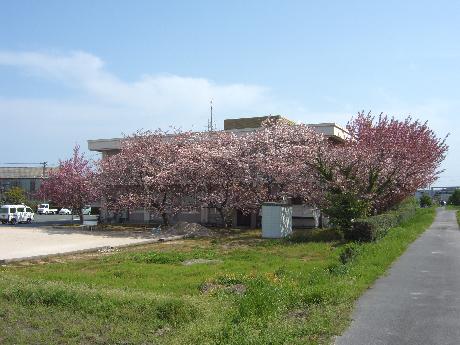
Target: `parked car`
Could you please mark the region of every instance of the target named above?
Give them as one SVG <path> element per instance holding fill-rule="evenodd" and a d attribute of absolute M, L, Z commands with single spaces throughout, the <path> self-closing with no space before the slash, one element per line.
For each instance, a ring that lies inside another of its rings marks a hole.
<path fill-rule="evenodd" d="M 66 208 L 62 208 L 59 212 L 59 215 L 71 215 L 72 213 L 72 211 L 71 210 Z"/>
<path fill-rule="evenodd" d="M 91 215 L 91 205 L 85 205 L 82 209 L 82 214 L 85 215 Z"/>
<path fill-rule="evenodd" d="M 50 208 L 50 205 L 48 204 L 40 204 L 39 206 L 38 204 L 37 213 L 40 214 L 56 214 L 58 213 L 58 209 L 56 208 Z"/>
<path fill-rule="evenodd" d="M 0 207 L 0 220 L 2 224 L 11 223 L 9 224 L 24 223 L 31 223 L 34 219 L 34 213 L 32 209 L 26 205 L 22 204 L 23 205 L 4 205 Z"/>

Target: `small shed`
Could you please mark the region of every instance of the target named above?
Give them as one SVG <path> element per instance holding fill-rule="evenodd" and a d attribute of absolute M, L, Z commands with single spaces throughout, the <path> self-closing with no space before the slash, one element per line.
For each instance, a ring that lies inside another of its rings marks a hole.
<path fill-rule="evenodd" d="M 284 203 L 268 202 L 262 205 L 262 238 L 281 238 L 289 236 L 292 232 L 292 205 Z"/>

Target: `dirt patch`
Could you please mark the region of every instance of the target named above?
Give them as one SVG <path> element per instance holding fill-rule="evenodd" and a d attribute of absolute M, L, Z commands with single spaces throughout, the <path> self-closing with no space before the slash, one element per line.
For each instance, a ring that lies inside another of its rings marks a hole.
<path fill-rule="evenodd" d="M 216 236 L 216 232 L 204 226 L 197 223 L 179 222 L 174 225 L 167 228 L 152 229 L 152 234 L 159 237 L 181 236 L 185 236 L 185 238 L 206 237 L 211 237 Z"/>
<path fill-rule="evenodd" d="M 223 262 L 222 260 L 214 259 L 207 259 L 199 258 L 197 259 L 193 259 L 187 260 L 182 262 L 183 265 L 188 266 L 194 265 L 197 264 L 218 264 Z"/>
<path fill-rule="evenodd" d="M 99 253 L 103 253 L 105 254 L 119 251 L 119 249 L 109 246 L 102 248 L 98 250 Z"/>
<path fill-rule="evenodd" d="M 166 326 L 164 327 L 163 327 L 154 332 L 154 334 L 157 336 L 161 336 L 159 337 L 163 336 L 171 331 L 171 328 L 167 326 Z"/>
<path fill-rule="evenodd" d="M 260 245 L 266 243 L 266 240 L 257 238 L 257 239 L 250 238 L 244 239 L 237 239 L 231 238 L 223 244 L 222 245 L 223 249 L 232 249 L 236 248 L 240 249 L 244 249 Z"/>
<path fill-rule="evenodd" d="M 239 284 L 225 285 L 208 282 L 206 283 L 205 283 L 200 287 L 200 291 L 204 294 L 210 294 L 219 291 L 223 291 L 229 293 L 233 293 L 239 295 L 243 295 L 246 291 L 247 287 L 243 284 Z"/>
<path fill-rule="evenodd" d="M 287 315 L 288 318 L 293 319 L 295 319 L 302 320 L 300 319 L 307 320 L 310 314 L 308 310 L 306 309 L 298 309 L 294 310 L 291 310 Z"/>

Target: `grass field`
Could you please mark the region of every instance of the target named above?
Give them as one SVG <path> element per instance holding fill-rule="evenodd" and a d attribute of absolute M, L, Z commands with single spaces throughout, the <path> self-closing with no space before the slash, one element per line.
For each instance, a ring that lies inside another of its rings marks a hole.
<path fill-rule="evenodd" d="M 460 227 L 460 206 L 450 205 L 448 205 L 445 207 L 449 210 L 455 210 L 456 212 L 456 216 L 457 222 L 459 225 Z"/>
<path fill-rule="evenodd" d="M 382 241 L 370 244 L 344 244 L 333 230 L 315 230 L 304 236 L 289 240 L 262 240 L 258 231 L 243 232 L 216 239 L 199 239 L 149 245 L 106 254 L 89 254 L 71 257 L 54 258 L 44 262 L 9 265 L 0 268 L 0 344 L 327 344 L 347 326 L 354 301 L 371 285 L 406 248 L 410 243 L 432 223 L 435 209 L 419 209 L 415 217 L 400 227 L 392 229 Z"/>

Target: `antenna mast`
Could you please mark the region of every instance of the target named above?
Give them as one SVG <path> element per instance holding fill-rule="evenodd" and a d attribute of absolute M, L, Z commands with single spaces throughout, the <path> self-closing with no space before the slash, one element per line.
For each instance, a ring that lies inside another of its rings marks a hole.
<path fill-rule="evenodd" d="M 211 98 L 210 105 L 210 119 L 208 121 L 208 131 L 212 132 L 213 130 L 214 132 L 215 128 L 213 120 L 213 101 Z"/>

